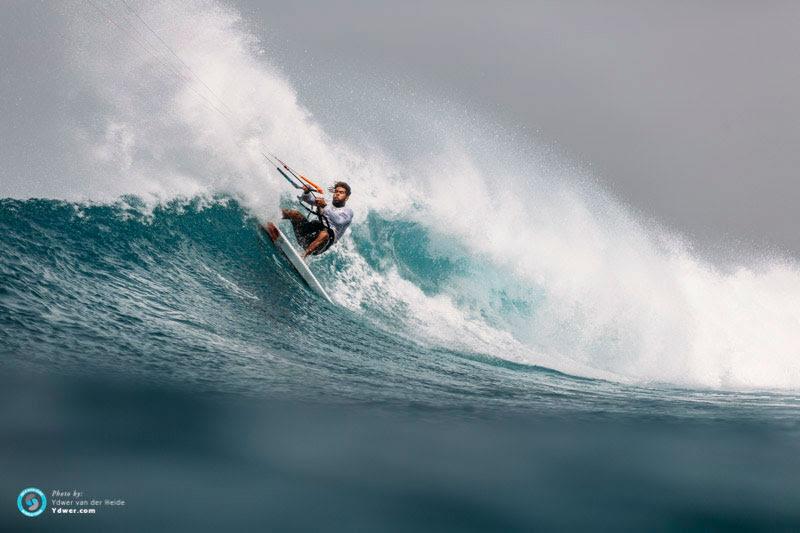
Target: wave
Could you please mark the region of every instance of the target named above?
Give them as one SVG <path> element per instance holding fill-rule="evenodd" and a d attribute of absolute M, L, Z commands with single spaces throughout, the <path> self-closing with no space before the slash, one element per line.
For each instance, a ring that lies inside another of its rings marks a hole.
<path fill-rule="evenodd" d="M 65 320 L 104 341 L 122 343 L 137 354 L 136 327 L 118 330 L 100 317 L 113 317 L 124 325 L 130 306 L 153 323 L 165 323 L 180 308 L 185 314 L 168 328 L 177 338 L 191 329 L 197 351 L 226 345 L 226 334 L 247 329 L 222 320 L 234 312 L 220 303 L 270 300 L 268 316 L 280 323 L 289 312 L 313 323 L 312 303 L 299 293 L 284 268 L 264 262 L 253 221 L 276 217 L 280 203 L 289 201 L 283 179 L 265 169 L 260 152 L 268 147 L 314 175 L 351 182 L 356 219 L 350 236 L 313 265 L 339 306 L 372 327 L 421 344 L 450 348 L 581 375 L 636 382 L 661 382 L 702 387 L 797 389 L 800 385 L 800 268 L 791 258 L 740 256 L 740 264 L 724 272 L 695 254 L 689 241 L 641 218 L 593 184 L 592 179 L 530 140 L 496 133 L 477 116 L 454 113 L 446 103 L 404 102 L 402 96 L 376 92 L 377 116 L 358 137 L 327 133 L 358 129 L 357 113 L 328 125 L 317 120 L 300 92 L 270 60 L 270 54 L 236 11 L 217 2 L 190 2 L 141 5 L 141 14 L 189 68 L 168 62 L 169 55 L 123 7 L 104 6 L 105 13 L 137 37 L 130 39 L 83 3 L 65 15 L 72 45 L 65 53 L 89 115 L 72 117 L 75 170 L 43 196 L 65 200 L 3 201 L 3 220 L 12 230 L 4 238 L 3 277 L 15 331 L 46 330 L 48 321 Z M 194 307 L 230 326 L 192 330 Z M 378 130 L 391 124 L 395 145 L 380 145 Z M 284 282 L 276 293 L 263 291 L 265 278 Z M 25 183 L 10 183 L 16 197 L 25 197 Z M 246 313 L 248 328 L 265 318 Z M 92 324 L 80 322 L 96 308 Z"/>
<path fill-rule="evenodd" d="M 10 353 L 29 353 L 57 366 L 89 361 L 102 366 L 145 362 L 151 367 L 153 357 L 216 361 L 222 353 L 235 358 L 269 357 L 271 353 L 329 346 L 331 329 L 318 324 L 345 324 L 346 349 L 377 355 L 370 344 L 377 334 L 385 339 L 381 349 L 389 351 L 450 349 L 466 355 L 477 354 L 588 376 L 629 381 L 639 378 L 585 365 L 575 356 L 554 357 L 530 326 L 550 298 L 546 287 L 536 287 L 485 259 L 469 253 L 468 248 L 415 222 L 385 220 L 374 214 L 353 229 L 353 236 L 312 264 L 338 305 L 333 308 L 322 305 L 300 282 L 257 230 L 257 219 L 234 199 L 224 197 L 177 200 L 152 208 L 133 196 L 113 204 L 83 204 L 52 200 L 3 200 L 0 204 L 0 224 L 4 259 L 1 264 L 4 349 Z"/>

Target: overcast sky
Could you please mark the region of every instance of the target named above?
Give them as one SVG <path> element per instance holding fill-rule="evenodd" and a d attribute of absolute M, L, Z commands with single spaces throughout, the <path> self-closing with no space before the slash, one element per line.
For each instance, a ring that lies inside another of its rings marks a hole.
<path fill-rule="evenodd" d="M 800 186 L 797 178 L 800 161 L 800 2 L 672 1 L 467 2 L 277 1 L 238 0 L 234 1 L 256 32 L 278 52 L 288 76 L 306 76 L 315 68 L 385 76 L 479 106 L 510 128 L 537 132 L 592 169 L 603 185 L 637 210 L 705 243 L 730 238 L 780 248 L 800 257 L 800 235 L 796 228 Z M 47 162 L 59 145 L 61 132 L 47 127 L 48 117 L 70 103 L 66 94 L 57 22 L 52 20 L 53 4 L 3 0 L 0 21 L 0 153 L 5 176 L 11 171 L 38 179 L 53 171 Z"/>
<path fill-rule="evenodd" d="M 363 1 L 311 2 L 303 0 L 290 3 L 242 0 L 238 3 L 246 16 L 278 35 L 277 43 L 301 64 L 330 65 L 350 71 L 380 72 L 479 103 L 512 128 L 525 127 L 552 141 L 592 169 L 609 190 L 641 211 L 707 243 L 723 237 L 777 246 L 800 256 L 797 216 L 800 198 L 800 2 L 670 1 L 379 2 Z"/>

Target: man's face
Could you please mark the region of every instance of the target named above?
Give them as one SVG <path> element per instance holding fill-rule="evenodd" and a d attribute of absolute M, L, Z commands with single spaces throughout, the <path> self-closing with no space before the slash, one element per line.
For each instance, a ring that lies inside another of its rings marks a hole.
<path fill-rule="evenodd" d="M 347 199 L 347 191 L 342 187 L 335 187 L 333 194 L 333 199 L 334 205 L 344 205 Z"/>

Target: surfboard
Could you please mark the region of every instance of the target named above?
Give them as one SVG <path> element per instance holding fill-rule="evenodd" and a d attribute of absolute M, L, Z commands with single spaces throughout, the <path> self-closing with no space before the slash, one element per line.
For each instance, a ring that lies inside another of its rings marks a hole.
<path fill-rule="evenodd" d="M 261 228 L 269 237 L 273 243 L 283 254 L 288 260 L 290 264 L 308 286 L 314 292 L 332 304 L 333 302 L 327 293 L 294 247 L 279 228 L 270 221 L 265 230 L 263 226 Z"/>

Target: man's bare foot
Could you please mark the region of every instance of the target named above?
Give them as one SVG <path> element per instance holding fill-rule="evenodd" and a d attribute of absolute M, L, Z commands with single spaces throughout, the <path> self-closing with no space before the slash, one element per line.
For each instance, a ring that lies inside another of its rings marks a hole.
<path fill-rule="evenodd" d="M 268 234 L 274 243 L 279 237 L 279 233 L 277 228 L 272 222 L 269 222 L 261 227 L 268 233 Z"/>

